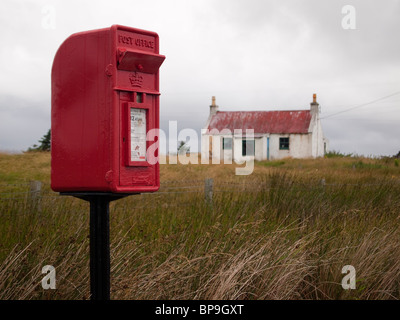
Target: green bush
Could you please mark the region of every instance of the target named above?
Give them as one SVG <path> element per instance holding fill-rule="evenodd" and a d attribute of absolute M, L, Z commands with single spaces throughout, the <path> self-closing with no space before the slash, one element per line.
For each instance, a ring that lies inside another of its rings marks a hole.
<path fill-rule="evenodd" d="M 342 153 L 339 151 L 332 150 L 332 151 L 327 152 L 325 155 L 326 158 L 347 158 L 355 156 L 351 153 L 348 154 Z"/>

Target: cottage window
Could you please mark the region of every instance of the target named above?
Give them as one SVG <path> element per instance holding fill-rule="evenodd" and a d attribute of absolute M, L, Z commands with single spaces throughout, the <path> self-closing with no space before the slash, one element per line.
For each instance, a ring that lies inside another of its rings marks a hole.
<path fill-rule="evenodd" d="M 223 138 L 223 149 L 226 150 L 232 150 L 232 138 Z"/>
<path fill-rule="evenodd" d="M 282 150 L 289 150 L 289 138 L 287 137 L 283 138 L 280 138 L 279 141 L 279 149 Z"/>
<path fill-rule="evenodd" d="M 254 156 L 255 152 L 255 145 L 254 140 L 242 140 L 242 156 Z"/>

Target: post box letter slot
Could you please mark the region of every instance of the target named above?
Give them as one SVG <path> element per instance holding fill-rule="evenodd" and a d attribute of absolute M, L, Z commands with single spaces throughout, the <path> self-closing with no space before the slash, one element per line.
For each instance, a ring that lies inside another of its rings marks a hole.
<path fill-rule="evenodd" d="M 150 53 L 143 53 L 141 52 L 128 50 L 123 48 L 118 48 L 118 70 L 135 71 L 153 74 L 157 73 L 159 68 L 166 57 L 161 55 Z"/>

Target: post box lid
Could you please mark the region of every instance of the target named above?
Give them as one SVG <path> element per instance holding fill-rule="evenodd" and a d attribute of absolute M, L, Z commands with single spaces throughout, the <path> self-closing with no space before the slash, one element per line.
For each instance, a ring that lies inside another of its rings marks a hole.
<path fill-rule="evenodd" d="M 165 56 L 147 52 L 146 53 L 138 51 L 133 50 L 129 50 L 125 48 L 118 48 L 118 65 L 117 67 L 119 70 L 134 71 L 153 74 L 157 72 L 165 58 Z"/>

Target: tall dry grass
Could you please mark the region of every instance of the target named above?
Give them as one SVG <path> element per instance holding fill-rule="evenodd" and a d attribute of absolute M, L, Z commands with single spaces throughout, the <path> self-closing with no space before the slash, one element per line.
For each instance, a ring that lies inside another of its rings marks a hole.
<path fill-rule="evenodd" d="M 158 193 L 133 196 L 111 203 L 111 298 L 116 299 L 400 299 L 400 234 L 399 230 L 400 196 L 400 171 L 394 164 L 374 159 L 340 159 L 295 160 L 287 159 L 277 162 L 257 163 L 254 174 L 246 177 L 234 176 L 234 167 L 226 165 L 162 165 L 161 170 L 162 187 Z M 0 299 L 89 299 L 89 205 L 75 198 L 57 196 L 48 189 L 48 154 L 38 154 L 38 159 L 7 155 L 2 155 L 0 173 L 3 182 L 0 191 Z M 22 174 L 25 162 L 42 163 L 41 176 L 45 184 L 39 206 L 30 200 L 24 184 L 35 177 L 31 168 Z M 57 290 L 44 290 L 41 286 L 41 267 L 49 264 L 56 268 Z M 341 272 L 343 265 L 353 265 L 356 270 L 357 286 L 355 290 L 344 290 L 341 285 L 343 276 Z M 204 178 L 214 178 L 213 203 L 206 203 L 204 193 Z"/>

